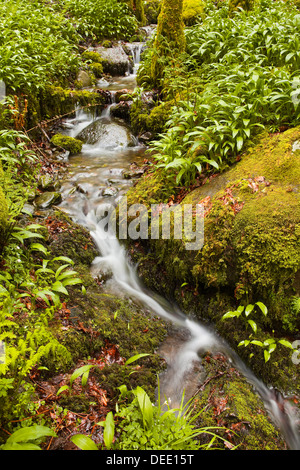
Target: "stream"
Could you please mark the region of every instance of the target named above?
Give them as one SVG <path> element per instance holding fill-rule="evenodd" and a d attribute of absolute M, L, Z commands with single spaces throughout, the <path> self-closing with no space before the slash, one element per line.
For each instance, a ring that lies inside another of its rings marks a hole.
<path fill-rule="evenodd" d="M 162 351 L 167 363 L 167 369 L 160 379 L 161 396 L 167 396 L 171 407 L 177 407 L 180 403 L 183 390 L 187 391 L 186 397 L 192 396 L 201 379 L 200 357 L 207 352 L 222 352 L 253 386 L 262 399 L 273 421 L 280 428 L 289 449 L 300 450 L 300 438 L 297 423 L 296 412 L 291 403 L 270 389 L 249 370 L 234 351 L 213 331 L 194 320 L 189 318 L 165 300 L 146 290 L 137 276 L 136 267 L 131 265 L 124 248 L 115 237 L 108 237 L 100 223 L 102 210 L 117 205 L 136 179 L 124 179 L 123 174 L 134 161 L 139 166 L 144 160 L 145 149 L 131 133 L 130 128 L 120 120 L 113 119 L 110 114 L 112 104 L 107 106 L 100 117 L 95 117 L 82 111 L 77 111 L 75 118 L 66 121 L 64 132 L 73 137 L 77 137 L 80 133 L 85 136 L 85 143 L 80 154 L 70 157 L 68 179 L 63 182 L 62 191 L 63 202 L 59 206 L 76 221 L 88 229 L 99 251 L 99 255 L 94 261 L 91 268 L 94 276 L 99 272 L 109 271 L 111 275 L 108 288 L 112 289 L 138 301 L 146 308 L 162 318 L 170 322 L 180 331 L 179 335 L 168 338 L 162 347 Z M 124 77 L 114 77 L 112 83 L 99 82 L 99 87 L 110 91 L 113 98 L 115 90 L 127 89 L 132 91 L 136 85 L 136 77 L 142 44 L 135 44 L 132 50 L 135 63 L 133 72 Z"/>

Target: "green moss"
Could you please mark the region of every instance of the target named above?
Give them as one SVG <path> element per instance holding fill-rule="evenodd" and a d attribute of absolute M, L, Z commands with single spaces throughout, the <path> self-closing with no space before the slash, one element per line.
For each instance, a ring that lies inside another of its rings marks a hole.
<path fill-rule="evenodd" d="M 75 154 L 80 153 L 83 144 L 80 140 L 73 138 L 72 137 L 60 134 L 57 134 L 52 137 L 51 141 L 53 145 L 64 148 L 64 149 L 69 151 L 71 155 Z"/>
<path fill-rule="evenodd" d="M 163 368 L 162 361 L 155 353 L 166 334 L 166 325 L 158 318 L 150 315 L 131 300 L 117 296 L 114 292 L 110 292 L 106 286 L 104 290 L 90 274 L 90 265 L 98 253 L 87 230 L 71 221 L 69 217 L 60 212 L 55 212 L 55 222 L 60 224 L 61 231 L 57 234 L 50 235 L 48 248 L 52 256 L 64 255 L 70 257 L 75 262 L 74 269 L 79 273 L 87 292 L 86 296 L 82 293 L 80 287 L 76 286 L 68 288 L 70 295 L 68 303 L 71 318 L 69 326 L 65 329 L 59 322 L 54 321 L 51 326 L 61 344 L 65 346 L 72 356 L 74 364 L 90 357 L 97 357 L 108 344 L 117 345 L 120 356 L 124 360 L 114 366 L 108 365 L 99 372 L 103 386 L 109 389 L 111 398 L 117 396 L 116 387 L 125 383 L 129 386 L 146 385 L 153 396 L 157 380 L 157 372 Z M 151 355 L 138 362 L 140 368 L 135 369 L 136 365 L 125 367 L 123 362 L 138 353 L 146 353 Z M 130 374 L 134 370 L 138 371 Z"/>
<path fill-rule="evenodd" d="M 130 112 L 130 119 L 131 127 L 135 135 L 150 131 L 153 136 L 163 132 L 165 125 L 168 120 L 170 116 L 173 103 L 173 101 L 163 102 L 151 108 L 141 100 L 140 101 L 136 101 L 132 104 Z"/>
<path fill-rule="evenodd" d="M 144 9 L 144 0 L 134 0 L 134 9 L 135 15 L 137 19 L 141 26 L 144 26 L 146 23 L 146 19 Z"/>
<path fill-rule="evenodd" d="M 103 67 L 101 63 L 93 62 L 89 64 L 89 68 L 92 72 L 96 78 L 101 78 L 101 77 L 103 74 Z"/>
<path fill-rule="evenodd" d="M 184 24 L 182 16 L 183 0 L 163 0 L 161 10 L 158 19 L 156 35 L 154 43 L 154 53 L 152 57 L 151 68 L 151 77 L 154 85 L 159 86 L 164 75 L 164 69 L 168 60 L 171 56 L 175 56 L 185 50 L 185 45 Z"/>
<path fill-rule="evenodd" d="M 202 1 L 200 0 L 183 0 L 183 20 L 186 26 L 190 26 L 194 25 L 199 17 L 203 19 L 204 11 L 204 5 Z"/>
<path fill-rule="evenodd" d="M 78 104 L 81 106 L 90 106 L 93 111 L 97 107 L 102 109 L 105 104 L 105 99 L 101 93 L 86 90 L 66 89 L 59 86 L 49 85 L 38 95 L 28 97 L 28 113 L 27 126 L 33 127 L 39 122 L 45 119 L 50 119 L 56 116 L 64 115 L 73 112 Z"/>
<path fill-rule="evenodd" d="M 85 50 L 81 56 L 83 60 L 88 61 L 89 61 L 93 62 L 102 64 L 102 59 L 101 55 L 97 52 L 96 51 L 92 51 L 86 50 L 86 52 Z"/>
<path fill-rule="evenodd" d="M 101 43 L 102 47 L 108 48 L 111 48 L 113 45 L 112 41 L 108 40 L 105 40 Z"/>
<path fill-rule="evenodd" d="M 197 421 L 198 427 L 213 426 L 222 426 L 228 430 L 226 431 L 219 429 L 218 434 L 227 439 L 229 439 L 233 446 L 238 446 L 238 450 L 274 450 L 285 449 L 285 445 L 279 433 L 275 428 L 268 415 L 261 400 L 255 391 L 239 373 L 239 372 L 226 362 L 221 355 L 215 356 L 209 355 L 201 362 L 207 375 L 205 381 L 206 385 L 202 388 L 201 392 L 196 395 L 195 402 L 197 406 L 197 410 L 205 409 L 205 412 L 201 413 Z M 224 444 L 217 441 L 214 443 L 222 449 Z"/>

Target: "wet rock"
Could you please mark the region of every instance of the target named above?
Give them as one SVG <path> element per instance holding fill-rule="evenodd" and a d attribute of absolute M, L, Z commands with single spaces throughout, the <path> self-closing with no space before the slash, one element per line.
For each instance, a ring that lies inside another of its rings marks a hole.
<path fill-rule="evenodd" d="M 25 203 L 22 210 L 23 213 L 34 215 L 33 214 L 35 210 L 35 207 L 33 205 Z"/>
<path fill-rule="evenodd" d="M 40 175 L 39 179 L 38 180 L 38 185 L 39 189 L 46 190 L 52 190 L 56 191 L 60 189 L 60 182 L 51 175 L 47 173 L 47 174 Z"/>
<path fill-rule="evenodd" d="M 55 204 L 57 204 L 61 202 L 62 198 L 61 194 L 57 192 L 46 192 L 42 194 L 34 201 L 35 206 L 41 209 L 45 209 L 50 207 Z"/>
<path fill-rule="evenodd" d="M 97 145 L 103 148 L 114 148 L 120 146 L 127 146 L 134 145 L 134 138 L 127 127 L 112 121 L 107 121 L 103 119 L 98 119 L 85 128 L 85 129 L 78 134 L 77 139 L 78 139 L 90 145 Z"/>
<path fill-rule="evenodd" d="M 136 164 L 134 163 L 130 165 L 130 169 L 126 171 L 123 172 L 123 178 L 125 179 L 129 179 L 136 178 L 140 177 L 145 173 L 147 166 L 140 167 Z"/>
<path fill-rule="evenodd" d="M 130 91 L 126 89 L 121 89 L 123 90 L 117 90 L 115 93 L 115 102 L 118 103 L 121 101 L 130 101 L 131 99 L 131 93 Z"/>
<path fill-rule="evenodd" d="M 112 197 L 116 196 L 118 192 L 117 188 L 116 188 L 112 186 L 109 187 L 103 190 L 102 195 L 102 196 L 107 197 Z"/>
<path fill-rule="evenodd" d="M 28 194 L 27 197 L 28 202 L 32 202 L 35 198 L 37 194 L 36 193 L 35 189 L 30 189 Z"/>
<path fill-rule="evenodd" d="M 101 56 L 103 60 L 102 62 L 103 68 L 104 73 L 107 73 L 113 76 L 124 76 L 132 67 L 128 58 L 125 52 L 121 46 L 107 48 L 100 46 L 95 49 Z"/>
<path fill-rule="evenodd" d="M 77 81 L 81 83 L 82 87 L 85 88 L 92 86 L 92 82 L 91 78 L 87 72 L 82 70 L 78 72 Z"/>
<path fill-rule="evenodd" d="M 143 133 L 139 136 L 139 141 L 142 143 L 146 144 L 151 141 L 154 137 L 154 134 L 152 132 L 148 131 Z"/>
<path fill-rule="evenodd" d="M 86 186 L 83 184 L 81 184 L 79 183 L 76 188 L 76 190 L 82 194 L 88 194 L 88 190 Z"/>
<path fill-rule="evenodd" d="M 129 121 L 130 119 L 130 106 L 128 102 L 120 102 L 120 103 L 113 105 L 110 110 L 110 113 L 112 117 L 122 119 L 126 121 Z"/>

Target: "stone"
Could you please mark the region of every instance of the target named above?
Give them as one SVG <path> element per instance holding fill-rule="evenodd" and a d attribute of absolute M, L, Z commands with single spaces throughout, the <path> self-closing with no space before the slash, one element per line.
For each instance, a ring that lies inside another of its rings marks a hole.
<path fill-rule="evenodd" d="M 48 187 L 52 185 L 53 180 L 51 175 L 49 174 L 43 174 L 42 176 L 41 174 L 38 180 L 38 186 L 39 188 L 44 190 L 48 188 Z"/>
<path fill-rule="evenodd" d="M 111 186 L 103 190 L 102 195 L 102 196 L 107 197 L 113 197 L 117 195 L 118 191 L 115 187 Z"/>
<path fill-rule="evenodd" d="M 57 192 L 45 192 L 39 196 L 34 202 L 35 206 L 41 209 L 45 209 L 50 207 L 55 204 L 57 204 L 61 202 L 62 198 L 61 194 Z"/>
<path fill-rule="evenodd" d="M 110 121 L 105 120 L 100 118 L 89 125 L 82 131 L 77 135 L 77 139 L 81 140 L 89 145 L 97 145 L 101 148 L 114 148 L 118 146 L 122 146 L 125 147 L 134 145 L 134 138 L 130 131 L 127 127 L 116 122 Z"/>
<path fill-rule="evenodd" d="M 112 117 L 122 119 L 126 121 L 129 121 L 130 119 L 130 107 L 128 103 L 129 102 L 120 102 L 120 103 L 113 105 L 110 109 L 110 113 Z"/>
<path fill-rule="evenodd" d="M 118 90 L 116 91 L 114 97 L 115 95 L 115 102 L 118 103 L 121 101 L 129 101 L 133 98 L 131 98 L 131 93 L 130 91 L 126 89 L 121 89 L 123 90 Z"/>
<path fill-rule="evenodd" d="M 109 74 L 113 76 L 124 76 L 132 67 L 128 58 L 125 52 L 121 46 L 107 48 L 100 46 L 95 49 L 101 56 L 103 60 L 102 64 L 104 73 Z"/>
<path fill-rule="evenodd" d="M 51 175 L 47 173 L 47 174 L 40 175 L 38 181 L 38 187 L 43 190 L 52 190 L 56 191 L 60 189 L 61 185 L 60 182 Z"/>
<path fill-rule="evenodd" d="M 83 70 L 80 70 L 77 77 L 77 81 L 81 83 L 83 88 L 91 87 L 92 86 L 92 82 L 91 78 L 87 72 Z"/>
<path fill-rule="evenodd" d="M 35 210 L 34 206 L 30 204 L 26 203 L 25 203 L 22 210 L 22 213 L 33 215 L 33 214 Z"/>

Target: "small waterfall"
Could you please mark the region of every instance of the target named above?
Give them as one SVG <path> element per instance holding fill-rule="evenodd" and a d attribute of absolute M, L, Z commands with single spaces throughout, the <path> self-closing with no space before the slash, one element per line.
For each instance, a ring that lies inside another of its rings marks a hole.
<path fill-rule="evenodd" d="M 110 112 L 111 108 L 116 102 L 116 98 L 115 91 L 111 91 L 110 93 L 111 97 L 111 103 L 107 105 L 105 109 L 102 112 L 101 117 L 104 118 L 110 119 Z"/>
<path fill-rule="evenodd" d="M 140 64 L 141 54 L 142 50 L 144 46 L 144 43 L 128 43 L 128 47 L 130 48 L 132 57 L 133 58 L 134 66 L 133 74 L 136 75 Z"/>
<path fill-rule="evenodd" d="M 67 124 L 66 122 L 68 129 L 68 134 L 69 136 L 74 138 L 86 127 L 93 122 L 95 118 L 94 117 L 91 113 L 88 113 L 84 110 L 79 107 L 75 110 L 75 117 L 72 119 L 68 119 Z"/>

